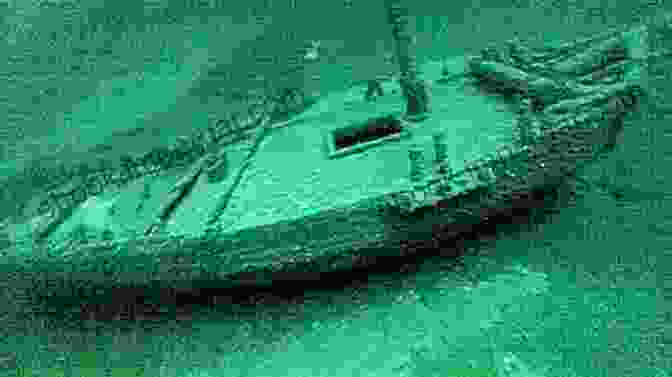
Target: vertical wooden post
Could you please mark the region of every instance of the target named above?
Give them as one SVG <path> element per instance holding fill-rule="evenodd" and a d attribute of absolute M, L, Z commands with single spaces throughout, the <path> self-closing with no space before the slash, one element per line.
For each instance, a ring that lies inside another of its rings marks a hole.
<path fill-rule="evenodd" d="M 395 41 L 395 49 L 400 71 L 400 83 L 402 94 L 406 102 L 406 118 L 410 121 L 419 121 L 425 119 L 430 111 L 430 103 L 429 92 L 426 84 L 421 77 L 414 54 L 414 37 L 408 29 L 409 19 L 407 11 L 402 5 L 402 0 L 385 0 L 385 5 L 387 9 L 388 22 L 392 27 L 393 36 Z"/>
<path fill-rule="evenodd" d="M 410 172 L 410 180 L 414 188 L 422 186 L 425 176 L 425 172 L 426 166 L 423 148 L 419 145 L 414 144 L 409 148 L 408 152 Z"/>

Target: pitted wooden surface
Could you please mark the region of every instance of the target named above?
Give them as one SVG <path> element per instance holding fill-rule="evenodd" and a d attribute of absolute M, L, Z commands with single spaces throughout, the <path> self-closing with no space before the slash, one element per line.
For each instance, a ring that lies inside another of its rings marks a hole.
<path fill-rule="evenodd" d="M 398 141 L 390 141 L 361 152 L 331 160 L 326 158 L 324 133 L 351 123 L 402 110 L 399 94 L 390 91 L 373 103 L 364 102 L 362 88 L 354 88 L 344 95 L 332 95 L 303 114 L 304 121 L 295 125 L 275 130 L 263 143 L 258 154 L 235 193 L 230 207 L 222 217 L 222 226 L 231 231 L 287 219 L 294 219 L 330 208 L 345 207 L 362 199 L 408 188 L 408 147 L 416 143 L 422 146 L 429 169 L 433 158 L 432 134 L 437 131 L 446 131 L 450 164 L 457 171 L 468 161 L 494 154 L 497 147 L 513 143 L 512 131 L 514 115 L 504 102 L 494 97 L 485 96 L 462 79 L 449 84 L 433 84 L 431 88 L 433 110 L 430 118 L 413 126 L 408 137 L 403 137 Z M 440 62 L 427 63 L 426 78 L 440 77 Z M 462 56 L 454 66 L 460 67 Z M 387 88 L 395 88 L 388 83 Z"/>

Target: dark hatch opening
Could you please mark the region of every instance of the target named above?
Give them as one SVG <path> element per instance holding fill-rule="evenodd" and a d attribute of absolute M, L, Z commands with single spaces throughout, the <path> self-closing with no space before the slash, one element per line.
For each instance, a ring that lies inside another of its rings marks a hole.
<path fill-rule="evenodd" d="M 401 133 L 402 129 L 401 122 L 393 116 L 385 116 L 369 120 L 365 123 L 340 129 L 333 131 L 335 149 L 339 150 L 351 147 L 355 145 L 369 142 L 391 135 Z"/>

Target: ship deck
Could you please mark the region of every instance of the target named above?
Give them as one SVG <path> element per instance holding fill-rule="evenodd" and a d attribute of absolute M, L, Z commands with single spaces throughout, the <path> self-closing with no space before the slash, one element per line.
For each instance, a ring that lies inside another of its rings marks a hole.
<path fill-rule="evenodd" d="M 364 101 L 364 87 L 355 87 L 328 95 L 284 127 L 275 127 L 263 141 L 235 188 L 230 203 L 215 225 L 227 233 L 298 218 L 330 209 L 347 207 L 364 199 L 409 189 L 409 173 L 408 148 L 412 145 L 420 146 L 424 152 L 429 171 L 433 155 L 432 135 L 438 131 L 446 132 L 449 166 L 456 171 L 463 169 L 465 164 L 494 154 L 497 148 L 512 144 L 515 115 L 506 99 L 490 93 L 486 95 L 461 75 L 465 70 L 462 56 L 449 60 L 448 65 L 455 79 L 447 83 L 435 83 L 441 76 L 442 62 L 428 62 L 421 67 L 430 87 L 432 106 L 431 116 L 422 122 L 406 125 L 402 135 L 364 150 L 336 157 L 330 157 L 325 136 L 331 131 L 353 123 L 391 114 L 398 115 L 404 110 L 396 81 L 383 82 L 384 95 L 371 102 Z M 72 231 L 82 224 L 97 230 L 109 229 L 119 237 L 135 237 L 150 225 L 164 197 L 183 173 L 184 169 L 177 169 L 154 176 L 145 176 L 120 189 L 111 190 L 88 200 L 50 236 L 51 241 L 68 240 Z M 206 229 L 208 217 L 215 209 L 218 195 L 234 183 L 230 173 L 225 180 L 211 184 L 205 175 L 200 176 L 191 192 L 182 202 L 165 225 L 164 231 L 174 234 L 200 234 Z M 242 164 L 251 145 L 249 140 L 226 147 L 231 171 Z M 141 198 L 146 185 L 151 193 L 146 200 Z M 139 201 L 144 201 L 142 208 L 138 210 Z"/>
<path fill-rule="evenodd" d="M 452 169 L 461 170 L 466 161 L 473 161 L 495 153 L 496 147 L 513 144 L 513 129 L 514 115 L 504 99 L 490 95 L 486 96 L 461 78 L 447 84 L 432 84 L 431 89 L 433 109 L 429 119 L 411 126 L 407 135 L 352 154 L 329 158 L 324 135 L 336 128 L 374 117 L 403 111 L 399 94 L 394 92 L 397 83 L 388 82 L 384 85 L 385 95 L 372 103 L 363 101 L 363 88 L 354 88 L 345 93 L 336 93 L 326 98 L 302 115 L 302 120 L 290 126 L 276 129 L 266 138 L 233 194 L 231 203 L 220 218 L 219 227 L 228 232 L 299 218 L 333 208 L 346 207 L 363 199 L 406 190 L 409 186 L 408 147 L 416 144 L 422 147 L 429 166 L 433 157 L 432 134 L 438 131 L 445 131 L 448 144 L 448 158 Z M 214 204 L 209 198 L 218 189 L 202 181 L 176 212 L 168 231 L 193 233 L 200 230 Z M 440 63 L 434 62 L 423 67 L 429 81 L 440 77 Z M 461 56 L 454 65 L 457 74 L 462 73 Z"/>

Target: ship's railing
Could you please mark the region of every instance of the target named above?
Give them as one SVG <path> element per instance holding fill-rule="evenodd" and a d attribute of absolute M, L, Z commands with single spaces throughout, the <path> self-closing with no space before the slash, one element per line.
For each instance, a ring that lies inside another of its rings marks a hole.
<path fill-rule="evenodd" d="M 384 208 L 393 208 L 403 213 L 410 213 L 416 209 L 438 201 L 448 199 L 465 194 L 472 190 L 494 184 L 499 177 L 504 175 L 513 176 L 521 173 L 521 164 L 516 161 L 517 156 L 524 157 L 524 153 L 530 149 L 527 147 L 517 148 L 511 145 L 498 148 L 495 154 L 472 161 L 465 161 L 462 169 L 451 169 L 445 167 L 449 161 L 445 160 L 434 160 L 433 173 L 429 176 L 418 179 L 412 176 L 409 180 L 409 189 L 385 196 L 381 204 Z"/>

